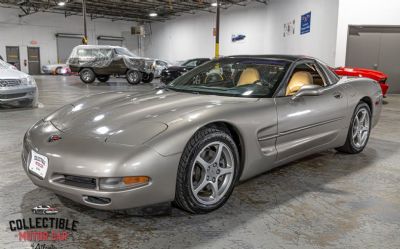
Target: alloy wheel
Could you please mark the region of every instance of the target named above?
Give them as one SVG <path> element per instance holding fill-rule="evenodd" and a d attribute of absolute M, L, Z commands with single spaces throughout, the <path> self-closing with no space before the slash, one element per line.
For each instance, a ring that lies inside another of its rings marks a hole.
<path fill-rule="evenodd" d="M 197 201 L 205 205 L 210 205 L 219 201 L 226 193 L 233 182 L 234 172 L 234 158 L 231 149 L 225 144 L 221 142 L 213 142 L 206 145 L 197 155 L 191 169 L 191 177 L 190 181 L 191 185 L 191 190 L 193 195 Z"/>
<path fill-rule="evenodd" d="M 366 143 L 367 142 L 370 130 L 370 118 L 369 113 L 366 109 L 362 108 L 360 109 L 359 109 L 355 116 L 353 123 L 352 130 L 352 141 L 355 147 L 360 148 L 362 148 Z"/>

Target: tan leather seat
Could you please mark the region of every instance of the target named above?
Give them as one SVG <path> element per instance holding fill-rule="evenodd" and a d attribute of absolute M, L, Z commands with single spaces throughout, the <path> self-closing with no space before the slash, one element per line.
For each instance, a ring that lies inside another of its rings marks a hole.
<path fill-rule="evenodd" d="M 309 72 L 305 71 L 299 71 L 295 73 L 294 73 L 291 79 L 288 84 L 286 91 L 286 96 L 294 95 L 301 87 L 305 85 L 309 85 L 313 84 L 313 78 L 311 74 Z"/>
<path fill-rule="evenodd" d="M 237 85 L 238 86 L 246 85 L 255 83 L 255 82 L 260 80 L 260 76 L 259 71 L 255 68 L 246 68 L 241 74 L 238 82 Z"/>

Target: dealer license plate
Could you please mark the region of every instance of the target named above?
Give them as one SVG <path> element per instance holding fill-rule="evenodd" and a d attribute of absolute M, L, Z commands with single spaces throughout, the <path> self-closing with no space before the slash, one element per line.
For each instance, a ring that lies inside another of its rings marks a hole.
<path fill-rule="evenodd" d="M 48 158 L 45 156 L 39 154 L 32 150 L 31 153 L 31 158 L 30 163 L 28 168 L 30 172 L 31 172 L 37 175 L 42 178 L 45 178 L 48 167 Z"/>

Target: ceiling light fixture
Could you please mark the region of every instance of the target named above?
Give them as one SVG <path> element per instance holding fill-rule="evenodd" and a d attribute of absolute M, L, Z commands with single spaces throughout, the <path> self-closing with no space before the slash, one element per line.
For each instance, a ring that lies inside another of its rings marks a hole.
<path fill-rule="evenodd" d="M 158 16 L 158 14 L 154 12 L 153 12 L 149 14 L 150 17 L 154 17 Z"/>
<path fill-rule="evenodd" d="M 65 6 L 66 2 L 62 1 L 61 1 L 56 4 L 59 6 Z"/>

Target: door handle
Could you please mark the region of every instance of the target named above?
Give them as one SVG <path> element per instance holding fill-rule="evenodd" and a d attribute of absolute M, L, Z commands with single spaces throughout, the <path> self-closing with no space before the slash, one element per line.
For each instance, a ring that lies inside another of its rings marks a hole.
<path fill-rule="evenodd" d="M 335 98 L 340 99 L 343 97 L 341 93 L 339 92 L 335 92 L 333 95 Z"/>

